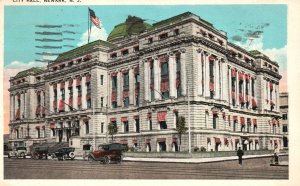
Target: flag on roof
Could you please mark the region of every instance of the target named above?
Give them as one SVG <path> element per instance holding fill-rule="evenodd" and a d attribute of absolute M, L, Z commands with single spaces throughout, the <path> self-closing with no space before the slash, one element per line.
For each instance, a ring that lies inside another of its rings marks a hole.
<path fill-rule="evenodd" d="M 100 23 L 101 23 L 99 19 L 96 15 L 94 11 L 93 10 L 89 8 L 89 11 L 90 19 L 94 24 L 94 25 L 100 29 L 101 29 Z"/>

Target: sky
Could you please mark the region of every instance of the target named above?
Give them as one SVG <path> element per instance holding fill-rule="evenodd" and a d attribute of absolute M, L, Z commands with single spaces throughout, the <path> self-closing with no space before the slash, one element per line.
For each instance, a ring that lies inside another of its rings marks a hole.
<path fill-rule="evenodd" d="M 203 19 L 213 24 L 216 29 L 225 31 L 229 41 L 249 50 L 258 50 L 266 54 L 273 60 L 278 62 L 280 66 L 280 73 L 283 77 L 280 83 L 280 92 L 287 92 L 287 6 L 285 5 L 182 5 L 150 6 L 142 5 L 140 6 L 111 5 L 107 6 L 89 6 L 101 20 L 102 30 L 93 26 L 90 41 L 100 39 L 105 40 L 116 24 L 124 22 L 129 15 L 137 16 L 142 18 L 147 22 L 151 24 L 188 11 L 193 13 L 199 16 Z M 87 43 L 88 13 L 88 6 L 6 6 L 4 9 L 4 80 L 4 107 L 9 108 L 8 90 L 9 86 L 9 77 L 13 76 L 18 72 L 36 66 L 44 66 L 48 63 L 37 61 L 52 60 L 57 56 L 38 55 L 42 53 L 51 53 L 55 54 L 64 52 Z M 8 133 L 7 125 L 9 121 L 9 109 L 4 109 L 4 121 L 5 129 L 4 133 Z M 50 39 L 63 40 L 55 42 L 42 42 L 38 39 L 46 39 Z M 44 28 L 43 25 L 63 25 L 59 28 Z M 40 35 L 41 32 L 61 33 L 61 35 Z M 46 46 L 62 47 L 57 49 L 50 49 Z"/>

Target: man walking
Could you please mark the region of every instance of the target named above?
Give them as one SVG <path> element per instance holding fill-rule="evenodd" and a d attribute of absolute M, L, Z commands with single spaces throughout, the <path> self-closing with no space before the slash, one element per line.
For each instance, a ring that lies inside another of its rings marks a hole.
<path fill-rule="evenodd" d="M 237 152 L 237 155 L 239 159 L 239 164 L 242 165 L 242 157 L 244 154 L 243 149 L 242 151 L 240 146 Z"/>
<path fill-rule="evenodd" d="M 279 160 L 278 155 L 279 157 L 279 151 L 278 146 L 276 143 L 274 150 L 274 158 L 275 162 L 273 163 L 278 164 L 279 164 Z"/>

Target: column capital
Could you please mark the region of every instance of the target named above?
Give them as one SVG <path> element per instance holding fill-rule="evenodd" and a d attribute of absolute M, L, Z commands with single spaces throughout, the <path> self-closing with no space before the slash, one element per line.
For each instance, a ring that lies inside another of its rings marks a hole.
<path fill-rule="evenodd" d="M 171 57 L 175 57 L 175 53 L 173 51 L 169 51 L 171 52 L 168 52 L 168 56 Z"/>
<path fill-rule="evenodd" d="M 149 61 L 146 59 L 142 59 L 143 64 L 144 63 L 147 63 Z"/>
<path fill-rule="evenodd" d="M 203 51 L 206 56 L 209 56 L 209 53 L 207 51 Z"/>
<path fill-rule="evenodd" d="M 198 52 L 196 53 L 201 53 L 203 50 L 199 48 L 195 50 Z"/>

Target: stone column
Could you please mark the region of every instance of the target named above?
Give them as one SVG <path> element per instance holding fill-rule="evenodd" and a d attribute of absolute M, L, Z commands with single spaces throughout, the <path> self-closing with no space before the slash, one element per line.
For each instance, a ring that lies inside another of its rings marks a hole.
<path fill-rule="evenodd" d="M 83 76 L 82 79 L 82 109 L 87 109 L 87 102 L 86 98 L 87 92 L 86 80 L 86 76 Z"/>
<path fill-rule="evenodd" d="M 117 105 L 120 107 L 122 107 L 123 104 L 122 103 L 123 96 L 122 93 L 122 86 L 121 88 L 122 84 L 122 72 L 120 71 L 117 75 Z"/>
<path fill-rule="evenodd" d="M 280 100 L 279 95 L 279 84 L 277 84 L 276 87 L 277 92 L 276 97 L 277 98 L 276 102 L 277 100 L 276 105 L 277 111 L 280 111 L 279 103 L 280 105 L 279 98 Z"/>
<path fill-rule="evenodd" d="M 144 66 L 144 88 L 145 92 L 144 90 L 145 101 L 149 101 L 150 99 L 149 100 L 150 84 L 149 73 L 150 67 L 149 69 L 150 62 L 147 60 L 143 60 Z M 155 75 L 154 78 L 156 78 Z"/>
<path fill-rule="evenodd" d="M 111 108 L 111 101 L 112 87 L 112 81 L 111 74 L 108 74 L 107 78 L 108 80 L 107 85 L 108 86 L 107 89 L 108 87 L 107 91 L 108 95 L 107 96 L 107 107 L 110 108 Z"/>
<path fill-rule="evenodd" d="M 161 77 L 160 66 L 159 62 L 158 57 L 154 57 L 153 67 L 154 69 L 154 96 L 155 100 L 157 100 L 161 99 L 161 97 L 159 93 L 157 92 L 160 92 L 160 84 L 161 80 L 160 82 Z"/>
<path fill-rule="evenodd" d="M 176 90 L 176 70 L 174 63 L 175 65 L 175 57 L 174 53 L 170 52 L 172 53 L 169 53 L 169 62 L 168 60 L 169 66 L 169 84 L 170 94 L 170 98 L 175 98 L 177 97 Z"/>
<path fill-rule="evenodd" d="M 266 81 L 267 97 L 266 99 L 268 99 L 268 104 L 267 102 L 266 109 L 269 110 L 271 109 L 269 107 L 270 103 L 270 94 L 269 81 Z"/>
<path fill-rule="evenodd" d="M 246 85 L 245 72 L 243 75 L 243 84 L 242 89 L 243 87 L 242 96 L 243 94 L 244 103 L 246 102 L 245 98 L 246 100 Z M 246 104 L 244 104 L 244 106 L 245 108 Z"/>
<path fill-rule="evenodd" d="M 207 52 L 205 55 L 205 63 L 204 61 L 205 69 L 205 80 L 204 87 L 205 85 L 204 89 L 205 93 L 205 97 L 209 98 L 210 97 L 209 82 L 209 62 L 210 64 L 209 59 L 209 55 Z"/>
<path fill-rule="evenodd" d="M 49 114 L 53 113 L 54 112 L 53 107 L 54 93 L 53 94 L 54 89 L 53 91 L 53 86 L 51 83 L 49 86 L 49 97 L 50 103 L 49 104 L 49 108 L 48 108 L 50 112 Z"/>
<path fill-rule="evenodd" d="M 69 105 L 69 92 L 68 85 L 68 81 L 65 81 L 65 98 L 64 102 Z M 65 105 L 65 111 L 69 111 L 69 109 L 70 111 L 69 106 Z"/>
<path fill-rule="evenodd" d="M 180 64 L 181 62 L 180 67 L 181 67 L 180 74 L 181 72 L 180 77 L 181 77 L 180 82 L 181 80 L 182 95 L 185 96 L 187 95 L 187 88 L 186 83 L 187 85 L 186 72 L 186 52 L 185 54 L 186 50 L 185 49 L 181 49 L 180 51 L 181 53 L 180 58 L 181 56 Z"/>
<path fill-rule="evenodd" d="M 228 99 L 229 107 L 232 103 L 232 93 L 231 95 L 232 89 L 232 81 L 231 72 L 231 68 L 232 67 L 228 66 L 228 87 L 229 85 L 228 90 L 229 96 L 228 94 Z"/>
<path fill-rule="evenodd" d="M 134 77 L 134 68 L 132 67 L 131 69 L 130 67 L 128 72 L 129 78 L 129 101 L 130 105 L 134 105 L 135 101 L 135 95 L 134 90 L 135 86 Z"/>
<path fill-rule="evenodd" d="M 240 103 L 239 100 L 239 71 L 236 71 L 236 83 L 235 81 L 236 85 L 235 97 L 236 99 L 236 104 L 238 107 Z"/>
<path fill-rule="evenodd" d="M 73 79 L 73 85 L 72 83 L 73 93 L 73 108 L 78 109 L 78 101 L 77 103 L 78 95 L 78 91 L 76 87 L 76 83 L 77 79 L 75 79 L 77 78 Z"/>
<path fill-rule="evenodd" d="M 218 100 L 220 99 L 220 87 L 219 85 L 220 81 L 219 77 L 220 79 L 220 75 L 219 66 L 220 64 L 218 59 L 217 59 L 214 61 L 215 65 L 215 99 Z"/>
<path fill-rule="evenodd" d="M 202 62 L 203 64 L 202 58 L 203 60 L 202 55 L 204 54 L 200 51 L 202 51 L 201 49 L 197 49 L 197 73 L 198 71 L 197 75 L 198 73 L 197 78 L 197 85 L 196 83 L 197 88 L 198 96 L 202 96 Z"/>
<path fill-rule="evenodd" d="M 14 120 L 14 112 L 15 114 L 14 107 L 14 97 L 10 92 L 10 120 Z"/>
<path fill-rule="evenodd" d="M 22 106 L 23 108 L 22 117 L 23 115 L 25 119 L 26 117 L 25 113 L 26 109 L 26 95 L 25 97 L 26 92 L 24 91 L 22 95 L 23 95 L 23 103 Z"/>
<path fill-rule="evenodd" d="M 249 108 L 252 108 L 252 78 L 249 74 L 249 83 L 248 96 L 249 98 L 248 97 L 249 101 Z"/>

